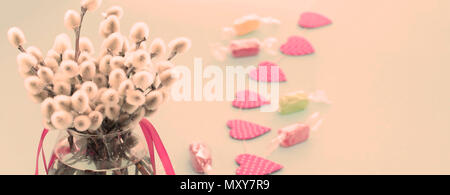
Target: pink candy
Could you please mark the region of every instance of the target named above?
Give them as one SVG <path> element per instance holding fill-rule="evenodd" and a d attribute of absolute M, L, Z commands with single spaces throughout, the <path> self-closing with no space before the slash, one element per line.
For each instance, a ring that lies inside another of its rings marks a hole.
<path fill-rule="evenodd" d="M 283 128 L 278 131 L 280 141 L 280 145 L 283 147 L 289 147 L 303 142 L 307 140 L 309 136 L 310 129 L 308 125 L 298 123 L 298 124 L 291 125 Z"/>
<path fill-rule="evenodd" d="M 210 150 L 207 148 L 205 144 L 195 142 L 191 144 L 189 148 L 190 152 L 191 160 L 194 170 L 199 173 L 208 173 L 211 169 L 212 162 Z"/>
<path fill-rule="evenodd" d="M 230 48 L 231 52 L 233 56 L 234 57 L 239 58 L 237 57 L 242 57 L 253 56 L 258 54 L 260 49 L 260 42 L 258 41 L 259 40 L 254 38 L 252 39 L 247 39 L 235 40 L 231 41 Z"/>

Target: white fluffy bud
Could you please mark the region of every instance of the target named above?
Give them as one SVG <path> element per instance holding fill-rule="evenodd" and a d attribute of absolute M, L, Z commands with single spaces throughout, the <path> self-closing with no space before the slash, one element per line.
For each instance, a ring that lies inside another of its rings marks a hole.
<path fill-rule="evenodd" d="M 71 48 L 71 42 L 70 38 L 67 34 L 63 33 L 58 35 L 57 36 L 55 39 L 54 44 L 52 49 L 58 53 L 59 54 L 61 54 L 68 49 Z"/>
<path fill-rule="evenodd" d="M 102 0 L 81 0 L 81 6 L 87 10 L 90 11 L 95 11 L 99 7 L 102 2 Z"/>
<path fill-rule="evenodd" d="M 24 34 L 21 29 L 20 29 L 16 27 L 13 27 L 9 29 L 7 35 L 8 33 L 8 39 L 10 43 L 13 47 L 18 48 L 20 46 L 21 46 L 26 43 L 26 40 Z"/>
<path fill-rule="evenodd" d="M 175 54 L 181 54 L 185 52 L 190 49 L 191 45 L 191 41 L 188 39 L 184 37 L 180 37 L 180 38 L 175 39 L 171 41 L 170 41 L 168 45 L 169 51 L 172 55 Z"/>
<path fill-rule="evenodd" d="M 25 86 L 25 87 L 29 93 L 34 94 L 39 94 L 43 89 L 45 85 L 44 83 L 39 77 L 35 76 L 31 76 L 27 78 L 26 78 L 24 82 Z"/>
<path fill-rule="evenodd" d="M 154 75 L 146 71 L 139 71 L 141 72 L 138 72 L 134 75 L 133 75 L 132 79 L 135 86 L 140 89 L 145 90 L 149 87 L 150 87 L 154 80 Z"/>
<path fill-rule="evenodd" d="M 69 78 L 72 78 L 78 75 L 79 69 L 78 64 L 74 61 L 70 60 L 66 60 L 62 62 L 60 66 L 60 69 L 63 75 Z"/>
<path fill-rule="evenodd" d="M 80 115 L 76 117 L 75 116 L 74 123 L 74 127 L 79 131 L 85 131 L 91 126 L 91 122 L 90 118 L 86 115 Z"/>
<path fill-rule="evenodd" d="M 139 22 L 135 24 L 131 28 L 129 37 L 132 42 L 136 43 L 140 41 L 142 41 L 148 39 L 149 32 L 149 28 L 148 28 L 147 24 L 146 24 L 142 22 Z"/>
<path fill-rule="evenodd" d="M 127 79 L 127 77 L 124 71 L 125 70 L 119 69 L 115 69 L 110 73 L 109 78 L 109 83 L 110 87 L 115 89 L 117 90 L 122 82 Z"/>
<path fill-rule="evenodd" d="M 158 38 L 154 39 L 149 48 L 149 51 L 152 59 L 159 59 L 163 56 L 165 55 L 166 51 L 166 46 L 164 42 L 161 38 Z"/>
<path fill-rule="evenodd" d="M 81 19 L 80 14 L 74 10 L 68 10 L 65 14 L 64 19 L 64 23 L 65 27 L 69 29 L 69 30 L 73 30 L 79 27 Z"/>
<path fill-rule="evenodd" d="M 87 91 L 82 90 L 78 90 L 72 95 L 71 99 L 72 107 L 76 112 L 81 113 L 85 112 L 88 109 L 89 105 L 89 97 L 86 92 Z"/>
<path fill-rule="evenodd" d="M 73 115 L 66 111 L 58 111 L 54 113 L 53 112 L 51 119 L 51 121 L 54 127 L 61 130 L 64 130 L 68 128 L 72 125 L 73 119 Z"/>
<path fill-rule="evenodd" d="M 81 53 L 82 52 L 87 52 L 87 53 L 92 55 L 93 54 L 95 50 L 93 44 L 89 38 L 85 37 L 81 37 L 79 41 L 79 45 Z"/>
<path fill-rule="evenodd" d="M 120 23 L 118 17 L 114 15 L 108 16 L 105 20 L 100 23 L 99 30 L 99 34 L 105 38 L 114 33 L 119 32 L 120 28 Z"/>

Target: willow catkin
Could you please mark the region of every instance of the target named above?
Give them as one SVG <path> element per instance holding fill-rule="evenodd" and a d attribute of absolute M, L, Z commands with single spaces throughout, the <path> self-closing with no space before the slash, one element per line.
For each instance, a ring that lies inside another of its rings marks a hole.
<path fill-rule="evenodd" d="M 101 112 L 97 111 L 92 111 L 88 116 L 90 120 L 91 124 L 89 128 L 88 129 L 92 131 L 99 129 L 102 124 L 103 120 L 103 114 Z"/>
<path fill-rule="evenodd" d="M 36 58 L 31 55 L 27 53 L 19 53 L 17 56 L 16 61 L 19 66 L 23 66 L 25 68 L 30 69 L 35 66 L 36 66 L 38 62 Z"/>
<path fill-rule="evenodd" d="M 79 64 L 83 64 L 81 63 L 88 61 L 93 60 L 93 59 L 89 53 L 82 51 L 84 52 L 81 52 L 78 58 L 78 59 L 77 63 Z"/>
<path fill-rule="evenodd" d="M 113 33 L 106 38 L 103 43 L 102 48 L 106 49 L 114 54 L 118 54 L 121 50 L 123 45 L 123 37 L 120 33 L 116 32 L 117 33 Z"/>
<path fill-rule="evenodd" d="M 191 41 L 187 38 L 183 37 L 180 37 L 173 40 L 168 43 L 168 49 L 170 54 L 181 54 L 185 52 L 190 49 L 191 45 Z"/>
<path fill-rule="evenodd" d="M 54 99 L 56 103 L 57 110 L 71 111 L 72 105 L 71 97 L 67 95 L 58 95 L 54 97 Z"/>
<path fill-rule="evenodd" d="M 71 48 L 71 41 L 70 37 L 66 34 L 64 33 L 60 33 L 62 34 L 57 35 L 55 39 L 54 44 L 52 49 L 59 54 L 65 53 L 63 52 Z"/>
<path fill-rule="evenodd" d="M 161 81 L 161 85 L 165 87 L 170 87 L 178 78 L 178 76 L 176 72 L 172 69 L 168 69 L 159 74 L 160 79 Z"/>
<path fill-rule="evenodd" d="M 139 69 L 143 68 L 151 63 L 150 57 L 149 53 L 144 50 L 141 49 L 136 51 L 132 54 L 132 66 L 137 69 Z"/>
<path fill-rule="evenodd" d="M 44 61 L 48 58 L 54 59 L 55 61 L 59 63 L 62 59 L 61 58 L 61 54 L 57 53 L 55 50 L 51 49 L 47 52 L 47 53 L 45 58 Z"/>
<path fill-rule="evenodd" d="M 121 69 L 125 67 L 125 58 L 121 56 L 115 56 L 113 57 L 112 57 L 110 61 L 110 65 L 112 69 L 116 69 L 120 68 Z"/>
<path fill-rule="evenodd" d="M 74 126 L 77 130 L 82 132 L 88 130 L 88 129 L 91 125 L 91 121 L 89 117 L 86 115 L 80 115 L 76 117 L 75 116 L 74 122 Z"/>
<path fill-rule="evenodd" d="M 103 114 L 104 114 L 106 109 L 106 108 L 104 104 L 98 104 L 95 108 L 94 112 L 95 111 L 99 112 Z"/>
<path fill-rule="evenodd" d="M 129 90 L 126 95 L 126 103 L 137 106 L 140 106 L 144 104 L 145 102 L 145 97 L 141 91 L 137 90 Z"/>
<path fill-rule="evenodd" d="M 78 90 L 72 95 L 71 99 L 72 107 L 76 112 L 81 113 L 85 112 L 89 107 L 89 97 L 85 91 L 83 90 Z"/>
<path fill-rule="evenodd" d="M 44 82 L 47 84 L 53 83 L 52 82 L 54 77 L 54 73 L 53 72 L 50 68 L 46 67 L 40 67 L 37 73 L 38 77 Z"/>
<path fill-rule="evenodd" d="M 80 37 L 79 42 L 79 48 L 81 52 L 86 52 L 91 55 L 94 54 L 95 50 L 93 44 L 89 38 L 85 37 Z"/>
<path fill-rule="evenodd" d="M 66 49 L 68 50 L 64 51 L 62 60 L 63 59 L 64 60 L 70 60 L 74 61 L 75 59 L 75 51 L 71 49 Z"/>
<path fill-rule="evenodd" d="M 106 38 L 112 34 L 115 33 L 119 32 L 120 28 L 120 24 L 119 19 L 117 16 L 113 15 L 109 16 L 105 19 L 105 20 L 100 23 L 99 30 L 99 34 L 105 38 Z"/>
<path fill-rule="evenodd" d="M 119 85 L 118 91 L 119 95 L 124 96 L 125 96 L 128 91 L 130 90 L 134 90 L 135 88 L 134 84 L 133 83 L 131 80 L 128 79 L 124 81 Z"/>
<path fill-rule="evenodd" d="M 109 106 L 118 104 L 119 100 L 119 96 L 116 90 L 110 88 L 103 92 L 103 93 L 101 97 L 101 101 L 104 105 Z"/>
<path fill-rule="evenodd" d="M 149 31 L 149 29 L 146 23 L 140 22 L 138 22 L 133 25 L 130 31 L 129 38 L 133 43 L 136 43 L 141 41 L 146 40 L 148 39 Z"/>
<path fill-rule="evenodd" d="M 171 62 L 167 61 L 161 61 L 156 63 L 156 68 L 159 73 L 160 73 L 166 70 L 173 68 L 174 66 Z"/>
<path fill-rule="evenodd" d="M 13 27 L 9 29 L 7 35 L 8 35 L 8 39 L 10 43 L 14 48 L 18 48 L 26 43 L 25 35 L 24 34 L 22 30 L 17 27 Z"/>
<path fill-rule="evenodd" d="M 142 71 L 138 72 L 132 76 L 132 80 L 134 85 L 138 88 L 145 90 L 149 87 L 150 87 L 154 80 L 154 75 L 146 71 Z"/>
<path fill-rule="evenodd" d="M 64 17 L 64 23 L 65 27 L 69 29 L 69 30 L 73 30 L 79 27 L 81 19 L 80 15 L 77 11 L 73 10 L 67 10 Z"/>
<path fill-rule="evenodd" d="M 101 87 L 106 87 L 107 85 L 108 80 L 107 79 L 105 75 L 99 73 L 95 75 L 93 80 L 96 84 L 98 87 L 103 88 Z"/>
<path fill-rule="evenodd" d="M 112 69 L 110 63 L 110 61 L 112 57 L 111 55 L 106 55 L 102 58 L 101 59 L 99 63 L 99 72 L 105 74 L 105 75 L 109 75 L 109 73 L 110 73 Z"/>
<path fill-rule="evenodd" d="M 34 46 L 31 46 L 26 49 L 26 52 L 31 55 L 39 62 L 43 62 L 43 55 L 40 49 Z"/>
<path fill-rule="evenodd" d="M 51 117 L 51 121 L 54 127 L 58 129 L 63 130 L 68 128 L 72 125 L 73 121 L 73 115 L 70 113 L 66 111 L 57 111 L 53 113 Z"/>
<path fill-rule="evenodd" d="M 80 89 L 84 91 L 85 91 L 88 96 L 90 100 L 94 100 L 96 96 L 98 91 L 98 87 L 97 86 L 94 82 L 90 81 L 87 81 L 82 84 Z"/>
<path fill-rule="evenodd" d="M 110 73 L 109 78 L 109 86 L 114 89 L 118 90 L 119 87 L 122 82 L 127 79 L 127 77 L 123 69 L 115 69 Z"/>
<path fill-rule="evenodd" d="M 45 99 L 49 97 L 49 93 L 46 91 L 41 91 L 41 92 L 36 94 L 28 93 L 29 98 L 35 103 L 42 103 Z"/>
<path fill-rule="evenodd" d="M 82 63 L 81 62 L 80 69 L 80 74 L 83 80 L 85 81 L 89 81 L 93 80 L 96 74 L 96 68 L 95 64 L 91 61 L 90 62 L 89 60 Z"/>
<path fill-rule="evenodd" d="M 113 6 L 109 8 L 102 14 L 106 19 L 109 16 L 113 15 L 119 18 L 119 19 L 122 18 L 123 14 L 123 10 L 122 7 L 118 6 Z"/>
<path fill-rule="evenodd" d="M 55 82 L 54 85 L 53 90 L 55 94 L 60 95 L 70 95 L 71 91 L 71 87 L 70 83 L 62 81 L 58 81 L 60 82 Z"/>
<path fill-rule="evenodd" d="M 49 57 L 47 56 L 44 60 L 45 67 L 47 67 L 51 69 L 54 73 L 58 70 L 59 66 L 58 62 L 54 59 L 55 58 Z"/>
<path fill-rule="evenodd" d="M 99 7 L 102 2 L 102 0 L 81 0 L 81 6 L 85 9 L 89 11 L 95 11 Z"/>
<path fill-rule="evenodd" d="M 165 56 L 166 50 L 166 46 L 164 42 L 161 38 L 157 38 L 153 40 L 149 48 L 149 51 L 152 59 L 156 59 L 157 60 L 161 58 L 163 56 Z"/>
<path fill-rule="evenodd" d="M 110 104 L 112 105 L 107 105 L 105 109 L 105 116 L 111 120 L 117 120 L 120 114 L 120 106 L 119 106 L 116 104 Z"/>
<path fill-rule="evenodd" d="M 131 114 L 135 112 L 139 107 L 138 105 L 133 105 L 126 102 L 125 102 L 122 107 L 122 111 L 127 112 L 125 113 Z"/>
<path fill-rule="evenodd" d="M 52 98 L 46 98 L 41 104 L 41 112 L 42 114 L 45 119 L 50 120 L 50 119 L 52 115 L 57 109 L 56 103 L 54 99 Z"/>
<path fill-rule="evenodd" d="M 163 101 L 164 100 L 162 92 L 159 90 L 153 90 L 146 96 L 145 105 L 146 109 L 151 110 L 156 110 Z"/>
<path fill-rule="evenodd" d="M 25 87 L 27 91 L 31 94 L 37 94 L 41 92 L 45 86 L 45 84 L 39 77 L 35 76 L 31 76 L 27 78 L 26 78 L 24 82 Z"/>
<path fill-rule="evenodd" d="M 75 61 L 69 60 L 65 60 L 61 62 L 60 66 L 60 70 L 62 74 L 63 75 L 69 78 L 72 78 L 78 75 L 79 71 L 79 69 L 78 65 Z"/>

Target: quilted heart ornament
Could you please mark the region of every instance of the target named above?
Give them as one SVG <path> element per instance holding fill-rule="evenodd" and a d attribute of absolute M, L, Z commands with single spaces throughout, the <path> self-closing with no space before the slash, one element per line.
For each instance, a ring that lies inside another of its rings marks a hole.
<path fill-rule="evenodd" d="M 254 92 L 247 90 L 243 91 L 240 91 L 236 93 L 235 99 L 232 103 L 233 107 L 239 108 L 242 109 L 248 109 L 261 107 L 263 105 L 270 104 L 270 101 L 269 101 L 262 97 L 258 94 Z"/>
<path fill-rule="evenodd" d="M 280 67 L 276 64 L 272 62 L 268 61 L 264 61 L 257 65 L 259 66 L 253 70 L 252 69 L 249 73 L 249 77 L 254 80 L 258 81 L 267 82 L 282 82 L 286 81 L 286 77 L 284 73 Z"/>
<path fill-rule="evenodd" d="M 311 12 L 306 12 L 301 14 L 298 24 L 300 27 L 307 28 L 316 28 L 328 25 L 332 23 L 332 21 L 328 18 L 320 14 Z"/>
<path fill-rule="evenodd" d="M 283 166 L 274 162 L 258 156 L 250 154 L 242 154 L 238 156 L 237 156 L 235 160 L 240 166 L 236 169 L 236 174 L 239 175 L 267 175 L 275 172 L 283 168 Z"/>
<path fill-rule="evenodd" d="M 306 55 L 311 54 L 315 52 L 314 48 L 312 46 L 309 41 L 308 42 L 305 38 L 298 36 L 292 36 L 288 38 L 287 42 L 280 47 L 280 51 L 285 54 L 287 55 L 296 56 Z"/>
<path fill-rule="evenodd" d="M 228 120 L 227 125 L 230 129 L 230 136 L 236 139 L 241 140 L 247 140 L 255 138 L 264 134 L 271 130 L 269 127 L 265 127 L 254 123 L 242 120 Z"/>

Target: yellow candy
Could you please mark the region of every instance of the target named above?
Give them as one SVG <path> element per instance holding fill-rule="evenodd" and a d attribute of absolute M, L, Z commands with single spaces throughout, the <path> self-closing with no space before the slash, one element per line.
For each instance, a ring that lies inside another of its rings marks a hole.
<path fill-rule="evenodd" d="M 260 24 L 260 18 L 256 15 L 249 15 L 240 18 L 234 21 L 233 27 L 237 36 L 239 36 L 247 34 L 254 31 L 259 28 Z"/>
<path fill-rule="evenodd" d="M 288 114 L 304 110 L 307 106 L 308 106 L 309 102 L 308 94 L 302 91 L 298 91 L 287 95 L 280 98 L 279 105 L 279 112 L 282 114 Z"/>

